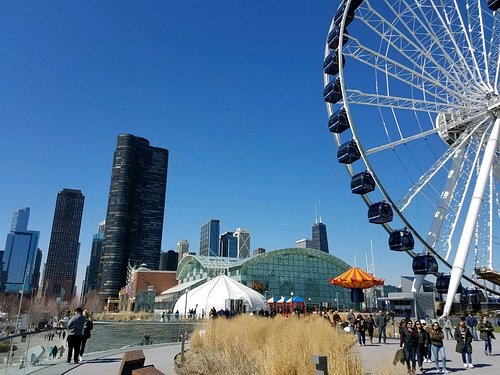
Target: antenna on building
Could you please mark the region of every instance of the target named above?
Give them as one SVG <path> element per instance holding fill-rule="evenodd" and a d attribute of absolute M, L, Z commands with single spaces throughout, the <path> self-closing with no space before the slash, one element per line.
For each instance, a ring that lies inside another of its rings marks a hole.
<path fill-rule="evenodd" d="M 315 224 L 322 223 L 321 210 L 321 202 L 322 201 L 318 200 L 318 204 L 315 207 Z"/>
<path fill-rule="evenodd" d="M 373 244 L 372 240 L 370 240 L 371 250 L 371 263 L 368 263 L 368 257 L 367 253 L 365 253 L 366 263 L 366 271 L 371 274 L 374 274 L 375 272 L 373 249 Z"/>

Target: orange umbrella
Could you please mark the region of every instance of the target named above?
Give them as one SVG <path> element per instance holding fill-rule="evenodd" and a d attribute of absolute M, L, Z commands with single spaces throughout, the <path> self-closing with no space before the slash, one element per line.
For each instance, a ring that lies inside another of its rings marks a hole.
<path fill-rule="evenodd" d="M 356 267 L 354 267 L 340 275 L 334 278 L 330 279 L 330 284 L 339 286 L 350 289 L 365 289 L 370 288 L 377 285 L 383 285 L 385 280 L 376 278 L 372 275 L 367 273 L 361 269 Z"/>

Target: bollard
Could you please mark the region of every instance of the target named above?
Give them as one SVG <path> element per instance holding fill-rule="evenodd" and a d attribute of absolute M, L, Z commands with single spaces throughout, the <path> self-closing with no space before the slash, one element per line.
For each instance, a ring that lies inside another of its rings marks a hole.
<path fill-rule="evenodd" d="M 185 349 L 184 351 L 185 345 L 185 337 L 186 335 L 184 334 L 182 335 L 181 336 L 181 363 L 184 364 L 184 353 Z"/>
<path fill-rule="evenodd" d="M 313 362 L 316 366 L 316 375 L 328 375 L 328 370 L 327 357 L 325 356 L 315 355 L 311 357 Z"/>

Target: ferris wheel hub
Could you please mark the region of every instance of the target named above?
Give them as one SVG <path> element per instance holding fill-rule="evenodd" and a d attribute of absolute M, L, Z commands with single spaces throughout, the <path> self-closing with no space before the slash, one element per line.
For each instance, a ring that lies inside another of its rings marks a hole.
<path fill-rule="evenodd" d="M 496 118 L 500 117 L 500 97 L 497 95 L 491 95 L 491 94 L 487 96 L 488 106 L 488 111 L 491 111 Z"/>

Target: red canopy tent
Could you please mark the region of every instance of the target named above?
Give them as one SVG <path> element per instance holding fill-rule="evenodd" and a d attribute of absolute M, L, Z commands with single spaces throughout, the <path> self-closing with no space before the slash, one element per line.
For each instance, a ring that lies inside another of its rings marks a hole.
<path fill-rule="evenodd" d="M 379 285 L 384 285 L 384 279 L 379 279 L 357 267 L 354 267 L 340 275 L 334 278 L 330 279 L 330 284 L 340 286 L 344 288 L 351 289 L 351 302 L 364 302 L 364 297 L 362 291 L 363 289 L 367 289 Z"/>

